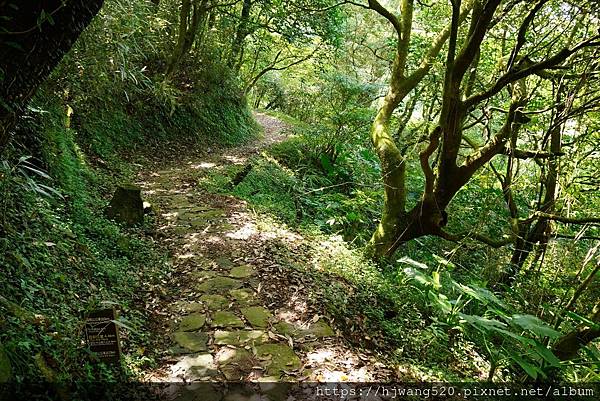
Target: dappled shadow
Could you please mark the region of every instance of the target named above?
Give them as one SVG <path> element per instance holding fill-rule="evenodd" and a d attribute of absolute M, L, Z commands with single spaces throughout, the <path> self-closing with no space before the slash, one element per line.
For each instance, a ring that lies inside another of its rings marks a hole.
<path fill-rule="evenodd" d="M 255 215 L 244 201 L 231 196 L 210 194 L 197 185 L 207 172 L 234 164 L 245 164 L 251 155 L 284 138 L 280 122 L 274 122 L 265 129 L 265 137 L 256 143 L 206 156 L 203 161 L 195 157 L 181 161 L 176 165 L 141 174 L 138 182 L 146 196 L 152 201 L 157 218 L 156 238 L 172 252 L 173 273 L 160 294 L 152 294 L 148 301 L 149 309 L 154 311 L 154 331 L 165 334 L 160 345 L 162 358 L 158 368 L 146 374 L 146 380 L 166 382 L 204 380 L 256 380 L 365 381 L 390 379 L 391 371 L 373 356 L 353 348 L 340 335 L 339 323 L 327 316 L 323 307 L 310 296 L 311 284 L 302 273 L 294 269 L 294 264 L 305 260 L 310 263 L 309 247 L 302 236 L 276 223 Z"/>

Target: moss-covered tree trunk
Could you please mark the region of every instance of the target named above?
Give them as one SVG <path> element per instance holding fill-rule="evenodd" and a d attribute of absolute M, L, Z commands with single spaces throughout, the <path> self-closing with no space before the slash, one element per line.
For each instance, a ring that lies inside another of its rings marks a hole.
<path fill-rule="evenodd" d="M 100 9 L 104 0 L 45 0 L 39 1 L 0 2 L 0 84 L 0 151 L 9 140 L 11 129 L 20 110 L 33 95 L 39 86 L 48 76 L 58 63 L 74 44 L 76 40 Z"/>
<path fill-rule="evenodd" d="M 177 41 L 172 53 L 168 61 L 165 73 L 166 78 L 171 78 L 187 55 L 191 50 L 198 35 L 198 32 L 202 23 L 206 19 L 208 12 L 208 0 L 182 0 L 180 12 Z"/>

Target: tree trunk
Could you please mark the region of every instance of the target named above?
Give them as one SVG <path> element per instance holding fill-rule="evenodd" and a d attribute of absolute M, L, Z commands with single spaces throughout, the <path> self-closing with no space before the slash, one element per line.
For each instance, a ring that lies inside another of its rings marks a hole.
<path fill-rule="evenodd" d="M 183 60 L 191 50 L 196 38 L 201 22 L 206 18 L 207 12 L 206 4 L 208 0 L 182 0 L 177 42 L 167 65 L 165 73 L 166 78 L 172 77 Z"/>
<path fill-rule="evenodd" d="M 518 239 L 508 268 L 503 272 L 498 281 L 500 283 L 510 285 L 522 269 L 533 249 L 535 244 L 539 243 L 541 247 L 546 246 L 549 239 L 548 234 L 550 226 L 550 222 L 548 219 L 541 217 L 531 227 L 531 223 L 527 223 L 521 226 Z M 543 199 L 538 207 L 538 211 L 550 214 L 554 211 L 557 196 L 559 167 L 559 158 L 548 158 L 548 172 L 543 187 L 545 191 Z M 549 153 L 553 154 L 560 154 L 562 151 L 562 125 L 554 122 L 549 133 L 550 137 Z M 560 103 L 562 98 L 558 97 L 557 101 L 559 104 L 555 118 L 556 120 L 560 120 L 565 110 L 564 104 Z"/>
<path fill-rule="evenodd" d="M 39 86 L 47 77 L 73 45 L 82 32 L 101 8 L 103 0 L 47 0 L 43 1 L 33 1 L 19 2 L 17 7 L 11 7 L 13 3 L 3 2 L 0 6 L 0 13 L 2 17 L 0 31 L 0 151 L 8 143 L 11 131 L 20 110 L 34 94 Z"/>
<path fill-rule="evenodd" d="M 239 23 L 234 37 L 232 43 L 231 51 L 227 65 L 236 71 L 239 71 L 241 64 L 241 59 L 243 52 L 243 43 L 248 33 L 248 26 L 252 4 L 252 0 L 244 0 Z"/>
<path fill-rule="evenodd" d="M 592 327 L 585 325 L 579 327 L 557 340 L 553 347 L 553 352 L 560 360 L 564 361 L 574 359 L 577 355 L 580 349 L 584 347 L 596 339 L 600 337 L 600 301 L 598 301 L 594 308 L 590 320 L 596 324 L 596 326 Z"/>

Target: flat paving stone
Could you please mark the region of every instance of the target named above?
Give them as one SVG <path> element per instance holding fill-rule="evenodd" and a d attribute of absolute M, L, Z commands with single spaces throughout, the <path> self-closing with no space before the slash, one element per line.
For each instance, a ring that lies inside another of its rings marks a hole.
<path fill-rule="evenodd" d="M 210 279 L 214 277 L 219 276 L 219 273 L 214 271 L 208 270 L 199 270 L 201 271 L 196 271 L 190 274 L 191 279 L 195 280 L 196 281 L 202 281 Z"/>
<path fill-rule="evenodd" d="M 301 367 L 301 363 L 300 359 L 288 345 L 282 344 L 276 344 L 270 343 L 256 346 L 256 355 L 259 360 L 266 360 L 266 371 L 267 375 L 278 375 L 286 371 L 296 370 Z"/>
<path fill-rule="evenodd" d="M 219 374 L 217 367 L 213 360 L 213 356 L 210 354 L 199 354 L 195 355 L 189 355 L 184 357 L 171 367 L 172 376 L 177 377 L 182 377 L 189 381 L 190 380 L 204 380 L 212 378 Z"/>
<path fill-rule="evenodd" d="M 256 305 L 259 301 L 256 294 L 252 292 L 245 289 L 234 289 L 229 291 L 229 294 L 237 301 L 240 306 L 247 306 Z"/>
<path fill-rule="evenodd" d="M 244 327 L 244 324 L 242 320 L 232 312 L 226 311 L 216 311 L 212 316 L 212 327 Z"/>
<path fill-rule="evenodd" d="M 169 306 L 169 310 L 176 313 L 180 313 L 184 314 L 203 311 L 205 308 L 203 304 L 198 302 L 178 301 Z"/>
<path fill-rule="evenodd" d="M 206 315 L 202 313 L 193 313 L 183 317 L 179 325 L 179 331 L 194 331 L 198 330 L 203 327 L 206 321 Z"/>
<path fill-rule="evenodd" d="M 214 343 L 218 345 L 229 345 L 242 346 L 248 343 L 261 344 L 268 341 L 268 337 L 264 331 L 258 330 L 240 330 L 228 331 L 216 330 L 214 334 Z"/>
<path fill-rule="evenodd" d="M 205 333 L 185 332 L 175 332 L 173 335 L 174 341 L 181 347 L 192 352 L 206 351 L 207 349 L 208 335 Z"/>
<path fill-rule="evenodd" d="M 216 358 L 217 363 L 220 370 L 226 378 L 228 380 L 239 380 L 248 374 L 257 363 L 250 352 L 241 348 L 227 348 L 222 349 L 217 353 Z"/>
<path fill-rule="evenodd" d="M 215 294 L 205 294 L 200 297 L 200 301 L 210 310 L 218 310 L 222 309 L 227 308 L 230 302 L 228 299 L 221 295 Z"/>
<path fill-rule="evenodd" d="M 303 328 L 295 324 L 287 322 L 279 322 L 274 325 L 275 330 L 280 334 L 289 336 L 295 338 L 300 338 L 305 337 L 311 335 L 317 338 L 330 337 L 335 335 L 333 329 L 325 322 L 321 320 L 313 323 L 307 328 Z"/>
<path fill-rule="evenodd" d="M 229 275 L 234 278 L 246 278 L 251 276 L 255 274 L 255 272 L 254 268 L 250 265 L 239 265 L 241 266 L 236 266 L 231 269 Z"/>
<path fill-rule="evenodd" d="M 214 294 L 215 293 L 222 293 L 232 289 L 236 289 L 240 288 L 243 284 L 238 280 L 228 277 L 218 276 L 207 280 L 197 286 L 197 290 L 206 293 Z"/>
<path fill-rule="evenodd" d="M 228 269 L 234 266 L 234 263 L 229 258 L 225 257 L 220 257 L 216 259 L 217 264 L 222 268 L 227 269 Z"/>
<path fill-rule="evenodd" d="M 248 307 L 242 308 L 240 310 L 246 319 L 253 327 L 264 328 L 268 326 L 270 320 L 273 316 L 269 310 L 263 307 L 257 306 L 252 306 Z"/>

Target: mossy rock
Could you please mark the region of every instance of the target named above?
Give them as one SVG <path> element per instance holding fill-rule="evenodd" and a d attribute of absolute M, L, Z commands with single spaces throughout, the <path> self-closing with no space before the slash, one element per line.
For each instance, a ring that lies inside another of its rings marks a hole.
<path fill-rule="evenodd" d="M 143 223 L 144 216 L 143 205 L 141 194 L 141 188 L 132 184 L 120 184 L 117 188 L 106 211 L 107 217 L 121 223 L 124 223 L 129 226 Z"/>
<path fill-rule="evenodd" d="M 259 301 L 257 298 L 257 294 L 244 289 L 234 289 L 229 291 L 230 295 L 237 301 L 240 306 L 247 306 L 256 305 Z"/>
<path fill-rule="evenodd" d="M 277 323 L 273 326 L 277 332 L 278 333 L 285 336 L 295 337 L 302 336 L 302 329 L 296 325 L 288 322 L 287 322 L 282 321 Z"/>
<path fill-rule="evenodd" d="M 217 263 L 221 268 L 228 269 L 234 266 L 234 264 L 229 258 L 225 257 L 218 257 L 216 261 Z"/>
<path fill-rule="evenodd" d="M 306 329 L 300 327 L 292 323 L 286 322 L 279 322 L 274 325 L 275 330 L 280 334 L 289 336 L 295 338 L 300 338 L 305 337 L 311 335 L 318 338 L 329 337 L 334 336 L 335 334 L 332 328 L 328 324 L 321 320 L 313 323 Z"/>
<path fill-rule="evenodd" d="M 231 269 L 229 274 L 231 277 L 240 279 L 249 277 L 255 274 L 255 271 L 251 265 L 239 265 L 241 266 L 236 266 Z"/>
<path fill-rule="evenodd" d="M 206 333 L 184 332 L 175 332 L 173 336 L 176 343 L 181 347 L 186 350 L 193 352 L 206 351 L 207 349 L 208 336 Z"/>
<path fill-rule="evenodd" d="M 242 330 L 228 331 L 216 330 L 214 334 L 215 344 L 220 345 L 229 345 L 242 346 L 248 343 L 261 344 L 268 341 L 268 337 L 264 331 L 258 330 Z"/>
<path fill-rule="evenodd" d="M 249 373 L 255 365 L 256 363 L 255 359 L 249 351 L 241 348 L 226 348 L 217 353 L 217 362 L 220 369 L 228 381 L 229 380 L 239 380 Z"/>
<path fill-rule="evenodd" d="M 218 310 L 222 309 L 227 308 L 230 302 L 228 299 L 221 295 L 215 294 L 205 294 L 200 297 L 200 301 L 205 304 L 208 309 L 213 310 Z"/>
<path fill-rule="evenodd" d="M 199 271 L 195 271 L 190 274 L 192 280 L 203 281 L 208 279 L 213 278 L 219 275 L 219 273 L 214 271 L 208 270 L 201 270 Z"/>
<path fill-rule="evenodd" d="M 264 360 L 268 360 L 266 367 L 266 371 L 267 375 L 279 375 L 285 371 L 298 370 L 301 366 L 301 360 L 288 345 L 282 344 L 263 344 L 255 347 L 258 359 Z"/>
<path fill-rule="evenodd" d="M 318 320 L 318 321 L 310 325 L 308 330 L 306 332 L 313 335 L 318 338 L 329 337 L 334 336 L 335 334 L 332 328 L 326 323 L 322 320 Z"/>
<path fill-rule="evenodd" d="M 206 315 L 201 313 L 193 313 L 183 317 L 178 327 L 179 331 L 194 331 L 198 330 L 203 327 L 206 321 Z"/>
<path fill-rule="evenodd" d="M 179 302 L 171 309 L 177 312 L 181 311 L 183 313 L 190 313 L 201 312 L 205 309 L 203 304 L 199 302 Z"/>
<path fill-rule="evenodd" d="M 240 288 L 243 284 L 238 280 L 227 277 L 219 276 L 207 280 L 198 286 L 196 290 L 206 293 L 214 294 L 215 293 L 222 293 L 232 289 L 236 289 Z"/>
<path fill-rule="evenodd" d="M 212 326 L 217 327 L 244 327 L 243 321 L 237 316 L 233 313 L 228 311 L 216 311 L 212 316 Z"/>
<path fill-rule="evenodd" d="M 258 306 L 250 306 L 252 307 L 241 308 L 241 311 L 244 316 L 253 327 L 264 328 L 268 326 L 270 318 L 274 317 L 269 310 L 265 308 Z"/>

